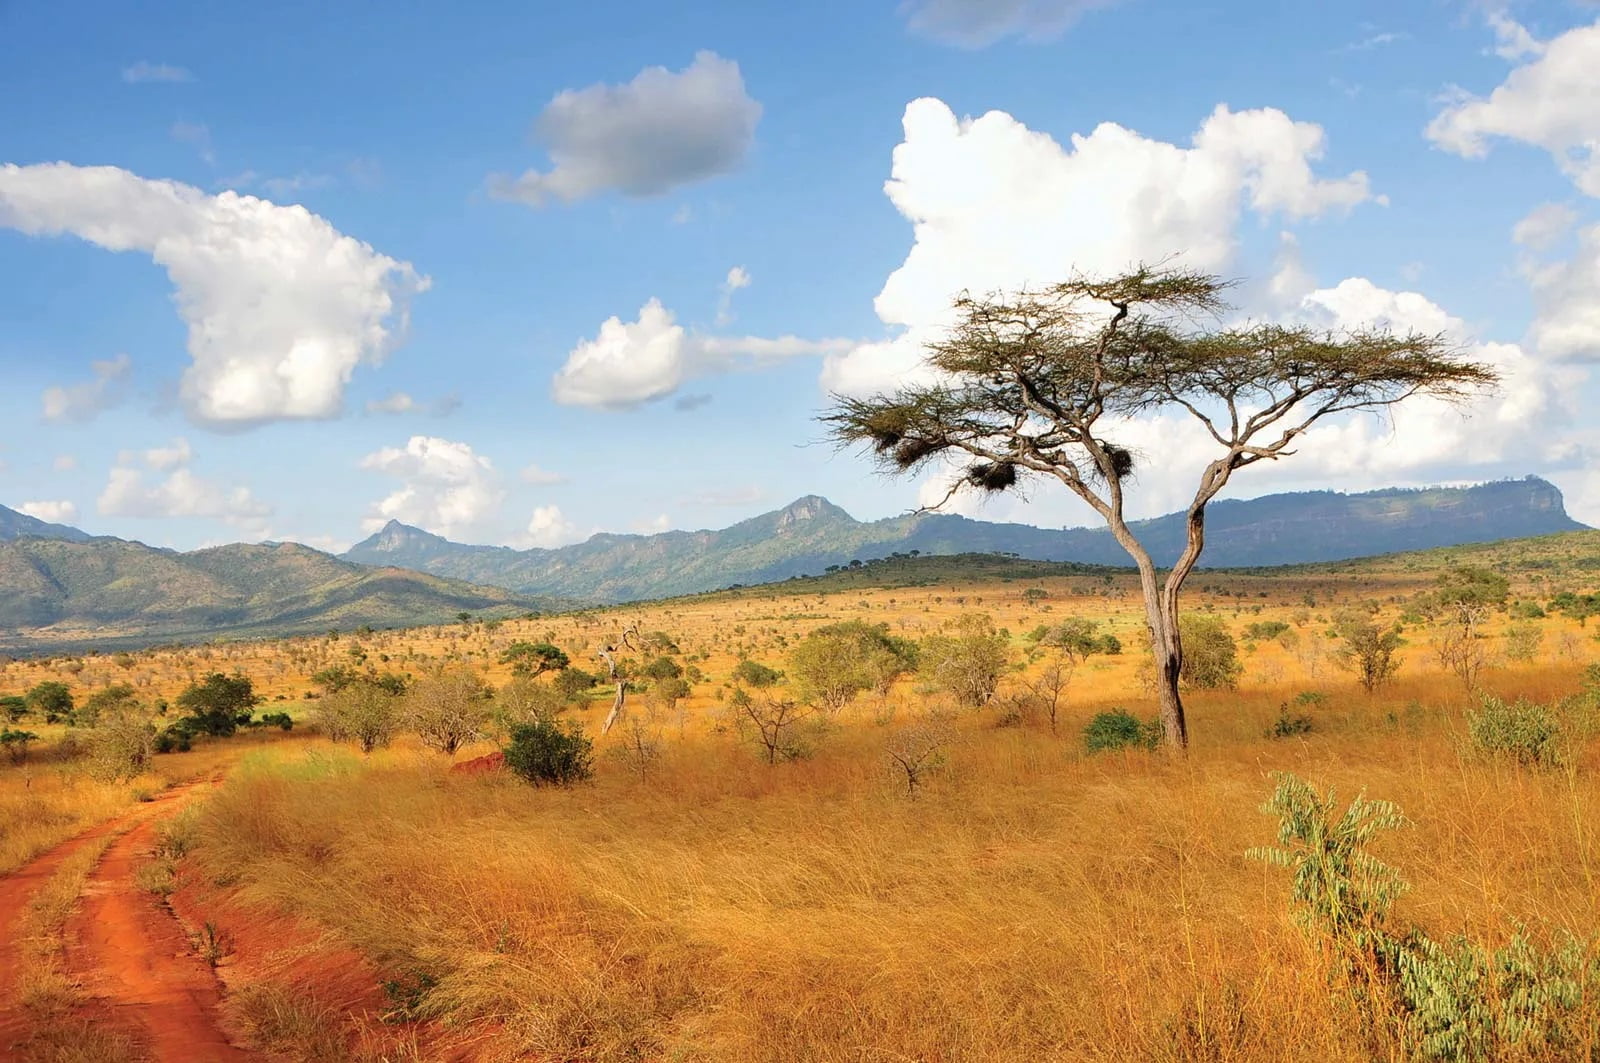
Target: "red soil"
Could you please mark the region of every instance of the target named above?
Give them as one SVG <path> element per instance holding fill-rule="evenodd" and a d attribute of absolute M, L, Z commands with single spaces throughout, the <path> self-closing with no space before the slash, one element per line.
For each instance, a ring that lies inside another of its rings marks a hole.
<path fill-rule="evenodd" d="M 145 821 L 113 842 L 87 883 L 80 904 L 66 925 L 68 967 L 80 977 L 84 989 L 139 1029 L 143 1041 L 156 1061 L 234 1061 L 255 1058 L 230 1043 L 217 1022 L 221 994 L 216 978 L 156 896 L 138 885 L 134 870 L 149 854 L 155 835 L 154 824 Z"/>
<path fill-rule="evenodd" d="M 487 774 L 504 770 L 505 764 L 505 756 L 503 752 L 495 752 L 474 759 L 455 764 L 450 770 L 452 774 L 457 773 L 471 775 Z"/>

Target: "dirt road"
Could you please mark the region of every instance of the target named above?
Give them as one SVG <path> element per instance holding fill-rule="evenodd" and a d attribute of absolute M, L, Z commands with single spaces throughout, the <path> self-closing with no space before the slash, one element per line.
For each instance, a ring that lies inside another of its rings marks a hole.
<path fill-rule="evenodd" d="M 89 876 L 78 906 L 67 920 L 63 936 L 65 967 L 77 978 L 88 1007 L 98 1014 L 108 1014 L 145 1048 L 146 1058 L 161 1063 L 207 1063 L 257 1058 L 229 1043 L 218 1024 L 219 986 L 212 970 L 197 953 L 175 918 L 156 895 L 142 888 L 135 877 L 138 866 L 149 857 L 159 822 L 177 811 L 198 783 L 170 789 L 156 801 L 99 826 L 57 847 L 0 881 L 0 1059 L 18 1058 L 13 1047 L 33 1033 L 38 1019 L 21 1006 L 14 982 L 22 947 L 15 933 L 30 898 L 72 854 L 109 836 L 114 838 Z"/>

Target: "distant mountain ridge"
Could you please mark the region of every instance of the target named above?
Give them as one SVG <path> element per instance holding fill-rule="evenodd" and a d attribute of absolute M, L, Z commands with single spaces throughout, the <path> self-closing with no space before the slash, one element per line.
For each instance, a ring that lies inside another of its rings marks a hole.
<path fill-rule="evenodd" d="M 48 522 L 0 505 L 0 542 L 26 537 L 75 542 L 82 542 L 93 538 L 90 534 L 71 526 Z"/>
<path fill-rule="evenodd" d="M 400 568 L 376 568 L 342 560 L 299 544 L 235 544 L 180 554 L 110 537 L 77 541 L 27 536 L 0 543 L 0 650 L 41 650 L 70 644 L 137 645 L 160 641 L 321 632 L 333 627 L 398 626 L 450 622 L 462 611 L 493 618 L 569 608 L 577 603 L 485 587 Z"/>
<path fill-rule="evenodd" d="M 1101 528 L 1047 529 L 940 514 L 915 514 L 862 523 L 824 498 L 807 495 L 785 507 L 719 530 L 675 531 L 651 535 L 599 534 L 582 543 L 555 549 L 516 550 L 507 547 L 464 545 L 395 521 L 340 556 L 364 564 L 388 564 L 512 590 L 606 601 L 624 601 L 663 597 L 819 573 L 826 567 L 916 550 L 927 554 L 1012 553 L 1028 559 L 1127 566 L 1131 562 L 1107 530 Z M 1531 477 L 1460 488 L 1390 489 L 1358 494 L 1312 491 L 1215 502 L 1208 509 L 1206 567 L 1248 567 L 1334 560 L 1584 529 L 1566 514 L 1560 490 L 1542 479 Z M 1133 524 L 1135 533 L 1161 564 L 1176 559 L 1184 540 L 1184 515 L 1171 514 Z"/>

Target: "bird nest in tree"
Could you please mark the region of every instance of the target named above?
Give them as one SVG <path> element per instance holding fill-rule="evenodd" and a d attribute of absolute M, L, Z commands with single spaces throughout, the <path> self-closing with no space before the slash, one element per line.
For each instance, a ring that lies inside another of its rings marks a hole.
<path fill-rule="evenodd" d="M 974 486 L 987 491 L 1002 491 L 1013 487 L 1017 481 L 1017 467 L 1009 462 L 984 462 L 975 464 L 968 469 L 966 475 L 967 481 Z"/>
<path fill-rule="evenodd" d="M 945 448 L 945 441 L 923 438 L 903 438 L 894 446 L 892 455 L 894 462 L 903 469 L 910 467 Z"/>

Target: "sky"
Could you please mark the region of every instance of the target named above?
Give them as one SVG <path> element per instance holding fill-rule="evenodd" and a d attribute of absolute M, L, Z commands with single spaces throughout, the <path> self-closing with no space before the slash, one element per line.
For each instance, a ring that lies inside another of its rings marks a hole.
<path fill-rule="evenodd" d="M 873 395 L 909 378 L 961 291 L 1002 291 L 1165 260 L 1235 279 L 1239 318 L 1439 332 L 1502 372 L 1502 389 L 1460 410 L 1427 402 L 1318 427 L 1289 459 L 1241 471 L 1227 494 L 1459 483 L 1538 474 L 1560 485 L 1575 518 L 1600 524 L 1600 209 L 1600 8 L 1580 2 L 1493 6 L 1449 0 L 1279 4 L 1182 0 L 817 0 L 809 4 L 595 0 L 582 4 L 367 2 L 257 4 L 0 1 L 0 502 L 47 519 L 180 550 L 231 541 L 291 540 L 338 551 L 394 518 L 464 542 L 553 547 L 609 532 L 719 527 L 818 493 L 865 520 L 898 514 L 944 496 L 947 469 L 894 480 L 827 443 L 817 419 L 834 393 Z M 1184 505 L 1210 452 L 1186 415 L 1165 414 L 1118 428 L 1140 461 L 1129 513 L 1148 517 Z M 956 496 L 947 508 L 990 519 L 1073 527 L 1093 516 L 1067 493 L 1038 484 L 1024 498 Z"/>

